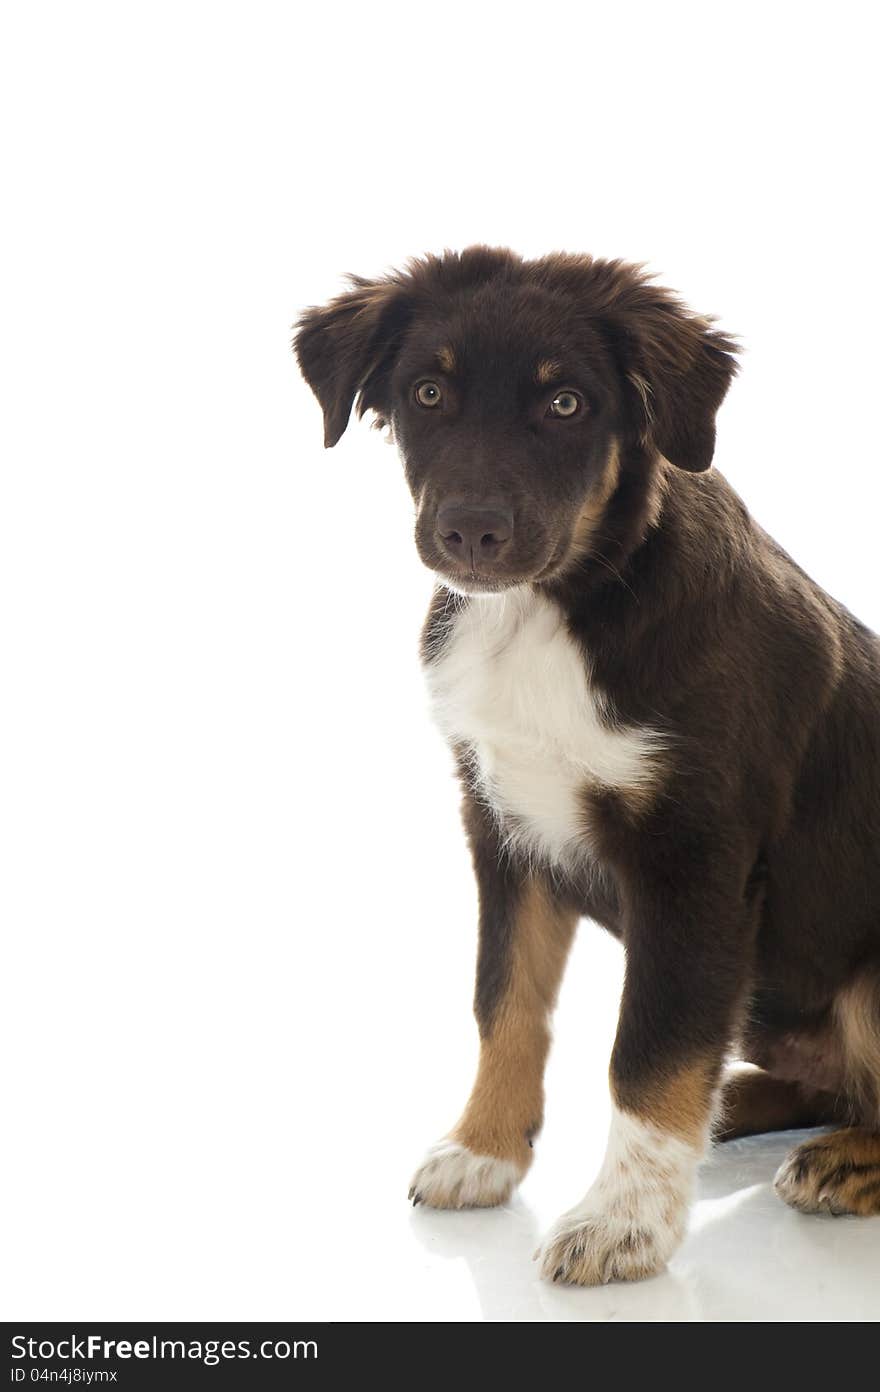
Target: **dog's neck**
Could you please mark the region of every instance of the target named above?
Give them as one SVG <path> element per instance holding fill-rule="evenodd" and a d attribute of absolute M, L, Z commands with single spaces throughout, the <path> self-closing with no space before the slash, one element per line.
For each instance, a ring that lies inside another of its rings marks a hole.
<path fill-rule="evenodd" d="M 609 586 L 626 585 L 626 573 L 633 557 L 662 523 L 673 468 L 663 457 L 637 444 L 626 450 L 621 449 L 614 454 L 614 486 L 601 512 L 584 532 L 563 574 L 546 585 L 546 592 L 568 609 L 580 607 L 586 596 Z"/>
<path fill-rule="evenodd" d="M 618 489 L 609 504 L 595 544 L 603 549 L 585 552 L 555 585 L 541 588 L 564 612 L 569 629 L 589 655 L 597 679 L 633 720 L 648 720 L 651 693 L 671 692 L 725 631 L 738 588 L 754 569 L 758 532 L 736 492 L 716 470 L 698 474 L 685 473 L 659 460 L 623 465 Z M 637 467 L 651 469 L 650 488 L 638 481 Z M 637 693 L 649 703 L 641 711 Z"/>

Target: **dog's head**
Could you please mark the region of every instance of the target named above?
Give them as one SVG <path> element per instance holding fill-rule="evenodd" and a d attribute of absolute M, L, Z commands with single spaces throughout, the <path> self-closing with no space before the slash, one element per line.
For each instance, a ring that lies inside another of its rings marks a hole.
<path fill-rule="evenodd" d="M 416 542 L 423 561 L 453 588 L 469 593 L 499 590 L 524 581 L 551 581 L 601 537 L 603 518 L 620 480 L 622 466 L 640 460 L 645 481 L 658 456 L 687 471 L 708 469 L 714 452 L 715 415 L 735 370 L 732 341 L 686 309 L 635 266 L 560 253 L 528 262 L 507 250 L 475 247 L 411 262 L 406 270 L 374 281 L 351 277 L 352 288 L 327 305 L 304 313 L 294 343 L 299 362 L 324 411 L 326 447 L 338 443 L 356 400 L 359 416 L 370 410 L 391 427 L 417 507 Z"/>

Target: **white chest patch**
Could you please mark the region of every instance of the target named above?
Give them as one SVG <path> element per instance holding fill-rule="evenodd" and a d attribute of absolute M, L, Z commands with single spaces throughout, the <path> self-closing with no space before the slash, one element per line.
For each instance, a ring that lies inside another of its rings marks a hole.
<path fill-rule="evenodd" d="M 586 791 L 593 786 L 635 792 L 649 788 L 657 773 L 657 754 L 663 742 L 655 730 L 620 726 L 591 681 L 585 657 L 569 634 L 559 607 L 525 587 L 500 595 L 475 596 L 457 613 L 437 658 L 427 668 L 435 719 L 448 739 L 469 749 L 479 790 L 495 812 L 508 842 L 530 856 L 571 868 L 590 855 Z"/>

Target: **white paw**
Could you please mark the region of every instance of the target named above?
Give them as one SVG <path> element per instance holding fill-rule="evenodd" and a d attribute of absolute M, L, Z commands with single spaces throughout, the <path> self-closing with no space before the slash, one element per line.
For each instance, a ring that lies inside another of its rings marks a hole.
<path fill-rule="evenodd" d="M 492 1207 L 505 1202 L 522 1176 L 522 1169 L 513 1162 L 475 1153 L 453 1140 L 443 1140 L 431 1147 L 413 1178 L 409 1195 L 414 1204 L 423 1203 L 434 1208 L 457 1209 L 472 1207 Z"/>
<path fill-rule="evenodd" d="M 549 1280 L 580 1285 L 595 1285 L 618 1281 L 632 1281 L 647 1278 L 662 1270 L 680 1242 L 684 1226 L 684 1214 L 665 1222 L 641 1223 L 637 1215 L 628 1216 L 612 1212 L 589 1212 L 584 1204 L 562 1217 L 548 1235 L 537 1254 L 541 1264 L 541 1275 Z"/>
<path fill-rule="evenodd" d="M 606 1155 L 600 1174 L 580 1205 L 563 1215 L 536 1255 L 540 1259 L 542 1276 L 550 1280 L 582 1285 L 596 1285 L 618 1280 L 639 1280 L 661 1271 L 684 1236 L 691 1186 L 700 1151 L 615 1107 Z"/>

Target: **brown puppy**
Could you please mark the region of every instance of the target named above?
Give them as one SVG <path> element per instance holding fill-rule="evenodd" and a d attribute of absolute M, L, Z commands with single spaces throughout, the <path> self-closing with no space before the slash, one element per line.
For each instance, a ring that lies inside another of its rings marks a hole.
<path fill-rule="evenodd" d="M 561 254 L 527 262 L 507 250 L 480 248 L 425 259 L 379 281 L 354 280 L 351 291 L 302 317 L 295 346 L 303 372 L 323 407 L 327 446 L 341 438 L 354 402 L 391 426 L 417 507 L 416 546 L 439 580 L 422 647 L 438 719 L 458 757 L 481 907 L 476 1006 L 482 1044 L 478 1078 L 458 1127 L 428 1154 L 413 1183 L 414 1200 L 446 1208 L 502 1203 L 528 1168 L 541 1120 L 549 1019 L 576 924 L 586 914 L 623 939 L 627 976 L 610 1073 L 614 1109 L 605 1163 L 582 1203 L 562 1219 L 542 1249 L 546 1275 L 583 1284 L 647 1276 L 662 1267 L 682 1237 L 695 1170 L 716 1120 L 724 1137 L 836 1119 L 847 1126 L 798 1147 L 776 1177 L 781 1197 L 805 1211 L 880 1213 L 880 647 L 876 638 L 819 587 L 759 528 L 724 478 L 711 472 L 716 413 L 734 373 L 734 343 L 627 264 Z M 762 1070 L 734 1080 L 719 1107 L 724 1061 L 732 1047 Z"/>

